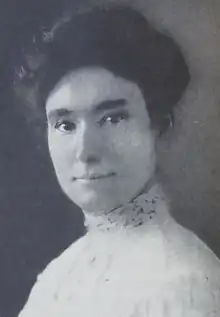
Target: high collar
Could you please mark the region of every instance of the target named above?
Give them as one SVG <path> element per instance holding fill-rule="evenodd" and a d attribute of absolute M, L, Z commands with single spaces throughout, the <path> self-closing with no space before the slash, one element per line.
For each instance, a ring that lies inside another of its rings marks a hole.
<path fill-rule="evenodd" d="M 88 231 L 89 232 L 94 231 L 107 232 L 139 230 L 146 229 L 146 226 L 161 226 L 171 218 L 168 211 L 168 206 L 167 201 L 163 192 L 160 185 L 154 184 L 150 189 L 146 190 L 146 189 L 138 196 L 126 204 L 120 207 L 110 211 L 104 213 L 100 216 L 95 216 L 88 213 L 84 212 L 85 218 L 85 225 Z"/>

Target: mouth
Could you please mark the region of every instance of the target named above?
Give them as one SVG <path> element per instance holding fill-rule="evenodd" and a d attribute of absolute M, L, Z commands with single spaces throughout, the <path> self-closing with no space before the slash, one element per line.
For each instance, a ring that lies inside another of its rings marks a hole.
<path fill-rule="evenodd" d="M 115 176 L 116 174 L 112 172 L 113 173 L 103 174 L 93 174 L 80 177 L 73 177 L 73 180 L 77 181 L 77 180 L 81 181 L 79 180 L 84 181 L 92 181 L 108 178 Z"/>

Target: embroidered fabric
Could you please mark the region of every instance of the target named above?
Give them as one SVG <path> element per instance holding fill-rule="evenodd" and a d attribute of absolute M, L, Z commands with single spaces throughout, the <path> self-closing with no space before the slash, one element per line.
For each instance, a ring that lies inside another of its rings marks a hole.
<path fill-rule="evenodd" d="M 36 283 L 26 305 L 18 317 L 35 317 L 44 316 L 59 317 L 63 316 L 68 317 L 76 316 L 81 317 L 91 316 L 120 317 L 150 317 L 211 316 L 215 317 L 219 316 L 220 309 L 219 272 L 219 261 L 197 237 L 176 224 L 169 215 L 166 201 L 159 185 L 154 185 L 149 190 L 142 193 L 126 205 L 116 209 L 101 218 L 94 217 L 86 218 L 89 232 L 82 238 L 75 242 L 60 256 L 49 264 Z M 160 230 L 151 230 L 155 225 Z"/>
<path fill-rule="evenodd" d="M 100 216 L 95 216 L 88 213 L 84 211 L 85 217 L 85 225 L 88 231 L 95 230 L 108 231 L 112 231 L 123 229 L 132 229 L 144 226 L 147 224 L 162 220 L 165 221 L 166 217 L 170 217 L 168 214 L 167 201 L 164 195 L 160 185 L 155 184 L 147 191 L 142 192 L 141 194 L 125 205 L 110 211 L 104 213 Z"/>

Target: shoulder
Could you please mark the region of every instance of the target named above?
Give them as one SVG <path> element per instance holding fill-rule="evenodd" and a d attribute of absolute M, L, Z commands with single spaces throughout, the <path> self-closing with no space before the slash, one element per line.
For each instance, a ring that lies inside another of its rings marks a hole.
<path fill-rule="evenodd" d="M 193 233 L 181 227 L 176 235 L 175 244 L 175 256 L 173 257 L 173 261 L 178 261 L 180 267 L 184 273 L 179 275 L 177 279 L 173 279 L 168 285 L 168 289 L 175 298 L 176 303 L 179 303 L 180 308 L 182 304 L 182 310 L 184 311 L 185 307 L 189 307 L 189 312 L 193 312 L 197 313 L 199 317 L 216 317 L 220 316 L 220 261 L 208 246 L 198 237 Z"/>
<path fill-rule="evenodd" d="M 48 311 L 48 307 L 53 308 L 56 300 L 56 291 L 69 270 L 74 265 L 77 260 L 78 256 L 85 246 L 86 247 L 87 240 L 84 236 L 75 242 L 56 258 L 49 263 L 42 273 L 39 274 L 35 283 L 31 291 L 26 304 L 21 312 L 20 311 L 19 317 L 38 317 L 42 314 L 47 314 L 49 315 L 53 313 Z"/>
<path fill-rule="evenodd" d="M 177 312 L 178 310 L 184 316 L 190 316 L 207 317 L 220 317 L 220 281 L 219 274 L 216 276 L 209 270 L 202 268 L 201 270 L 201 266 L 190 268 L 186 274 L 180 275 L 176 278 L 172 279 L 167 283 L 166 288 L 165 303 L 167 300 L 168 306 L 172 307 L 172 310 Z"/>
<path fill-rule="evenodd" d="M 176 250 L 179 251 L 182 261 L 185 261 L 189 265 L 191 269 L 195 269 L 201 271 L 205 271 L 209 272 L 210 271 L 216 274 L 220 274 L 220 260 L 213 251 L 209 248 L 207 244 L 203 241 L 195 234 L 189 230 L 179 225 L 177 225 L 175 229 L 175 234 L 174 232 L 175 237 L 173 245 L 174 245 Z"/>

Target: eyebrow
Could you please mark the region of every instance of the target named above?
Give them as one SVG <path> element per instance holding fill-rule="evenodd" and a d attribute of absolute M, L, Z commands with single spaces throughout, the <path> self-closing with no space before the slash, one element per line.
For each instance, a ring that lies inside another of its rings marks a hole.
<path fill-rule="evenodd" d="M 71 115 L 74 112 L 71 110 L 69 110 L 65 108 L 62 108 L 58 109 L 49 111 L 48 115 L 48 119 L 52 119 L 58 117 L 63 117 Z"/>
<path fill-rule="evenodd" d="M 126 106 L 127 102 L 126 99 L 120 98 L 122 99 L 108 100 L 104 101 L 100 103 L 95 107 L 94 111 L 96 112 L 100 112 L 106 110 L 112 110 L 117 108 Z"/>
<path fill-rule="evenodd" d="M 127 103 L 126 99 L 120 98 L 122 99 L 108 100 L 104 101 L 95 106 L 93 110 L 95 113 L 100 112 L 107 110 L 113 110 L 118 108 L 125 107 Z M 57 109 L 49 111 L 48 116 L 49 119 L 52 119 L 56 117 L 64 117 L 69 116 L 74 113 L 74 110 L 69 110 L 65 108 L 59 108 L 61 109 Z"/>

